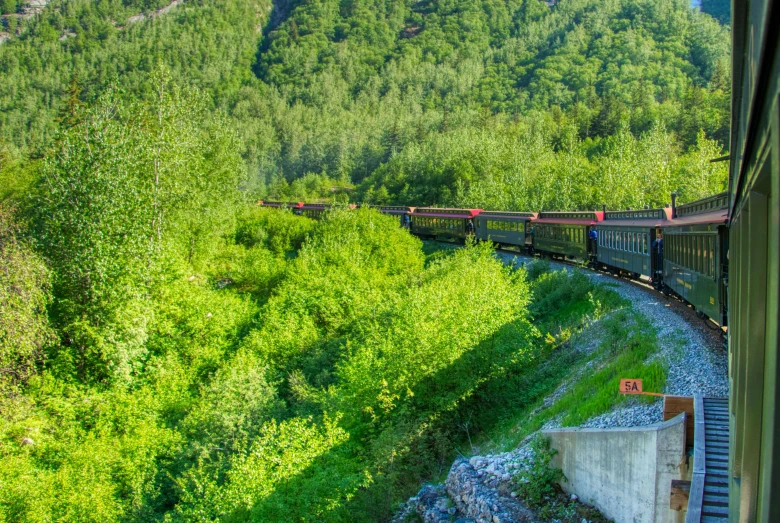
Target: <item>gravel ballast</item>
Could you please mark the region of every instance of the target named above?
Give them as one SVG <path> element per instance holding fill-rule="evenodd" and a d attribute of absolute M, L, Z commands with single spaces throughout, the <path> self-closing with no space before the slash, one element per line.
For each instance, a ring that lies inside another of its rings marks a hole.
<path fill-rule="evenodd" d="M 720 344 L 720 335 L 703 333 L 708 327 L 681 303 L 654 290 L 605 273 L 580 269 L 567 264 L 550 262 L 553 270 L 581 271 L 595 283 L 604 284 L 631 303 L 633 308 L 648 320 L 657 333 L 659 351 L 655 356 L 667 367 L 667 381 L 663 392 L 670 395 L 691 396 L 697 393 L 707 397 L 727 397 L 729 392 L 727 351 Z M 642 426 L 662 421 L 663 400 L 659 399 L 650 405 L 630 399 L 612 411 L 587 421 L 581 426 L 599 428 Z M 506 263 L 528 263 L 535 258 L 498 251 L 496 255 Z"/>

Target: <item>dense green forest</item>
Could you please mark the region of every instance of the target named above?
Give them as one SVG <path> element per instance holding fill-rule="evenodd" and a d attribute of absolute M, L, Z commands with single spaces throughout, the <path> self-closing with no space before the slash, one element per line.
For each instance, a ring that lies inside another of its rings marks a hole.
<path fill-rule="evenodd" d="M 349 198 L 380 203 L 445 204 L 521 209 L 659 205 L 676 189 L 684 202 L 724 188 L 726 166 L 707 162 L 724 154 L 729 112 L 729 31 L 709 15 L 688 7 L 684 0 L 563 0 L 551 8 L 536 0 L 502 0 L 429 2 L 402 0 L 280 2 L 274 11 L 267 0 L 202 0 L 181 4 L 162 16 L 129 24 L 128 16 L 161 3 L 74 0 L 60 3 L 56 0 L 38 18 L 20 24 L 15 17 L 5 19 L 11 33 L 20 32 L 0 47 L 0 135 L 4 178 L 46 154 L 70 104 L 91 101 L 111 83 L 119 85 L 128 97 L 143 99 L 153 94 L 147 74 L 162 63 L 179 82 L 200 88 L 208 95 L 210 108 L 226 113 L 239 137 L 247 171 L 245 188 L 260 197 L 315 199 L 355 186 Z"/>
<path fill-rule="evenodd" d="M 278 0 L 187 0 L 162 13 L 167 0 L 56 0 L 30 18 L 23 2 L 3 0 L 0 56 L 0 521 L 382 521 L 424 481 L 441 475 L 474 438 L 523 418 L 521 438 L 546 422 L 534 408 L 579 357 L 562 349 L 574 331 L 626 304 L 581 276 L 550 272 L 543 266 L 514 270 L 494 258 L 488 245 L 441 251 L 424 244 L 375 211 L 337 207 L 320 222 L 253 205 L 258 198 L 450 205 L 529 210 L 662 205 L 674 189 L 684 202 L 724 189 L 726 165 L 709 161 L 725 154 L 729 111 L 729 31 L 721 2 L 705 2 L 702 13 L 681 0 L 562 0 L 550 6 L 536 0 Z M 661 389 L 665 371 L 648 360 L 654 337 L 623 309 L 609 323 L 608 364 L 593 376 L 594 383 L 611 384 L 625 372 Z M 620 400 L 592 386 L 561 399 L 579 405 L 563 419 L 574 425 Z"/>

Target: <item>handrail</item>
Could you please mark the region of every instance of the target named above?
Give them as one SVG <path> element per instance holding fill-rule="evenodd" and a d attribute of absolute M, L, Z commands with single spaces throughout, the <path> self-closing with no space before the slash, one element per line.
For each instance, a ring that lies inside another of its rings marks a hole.
<path fill-rule="evenodd" d="M 704 416 L 703 397 L 699 394 L 694 394 L 694 461 L 690 492 L 686 517 L 686 523 L 700 523 L 701 519 L 703 501 L 706 466 L 705 420 Z"/>

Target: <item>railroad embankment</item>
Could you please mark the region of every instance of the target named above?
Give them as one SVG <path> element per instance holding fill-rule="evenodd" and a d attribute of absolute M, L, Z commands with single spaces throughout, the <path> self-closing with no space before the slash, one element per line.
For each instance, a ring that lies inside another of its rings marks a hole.
<path fill-rule="evenodd" d="M 566 271 L 570 282 L 586 278 L 599 292 L 588 291 L 591 308 L 600 310 L 599 299 L 619 300 L 601 314 L 591 314 L 574 324 L 564 321 L 547 337 L 559 346 L 538 368 L 539 382 L 548 382 L 552 375 L 558 382 L 545 397 L 478 441 L 454 463 L 442 484 L 426 486 L 399 511 L 395 521 L 494 523 L 517 521 L 674 521 L 680 513 L 669 514 L 667 484 L 688 472 L 681 465 L 685 453 L 684 430 L 681 420 L 663 422 L 663 399 L 648 397 L 625 397 L 617 395 L 616 379 L 645 376 L 646 390 L 680 396 L 704 395 L 725 397 L 728 393 L 727 362 L 719 331 L 704 322 L 682 304 L 651 289 L 604 274 L 579 270 L 567 265 L 533 262 L 527 258 L 498 253 L 507 263 L 528 264 L 531 279 L 546 271 Z M 565 494 L 555 487 L 563 477 L 556 475 L 556 466 L 570 472 Z M 549 287 L 537 284 L 535 292 L 551 292 Z M 643 486 L 639 494 L 622 483 Z M 544 321 L 542 328 L 553 329 L 556 322 Z M 604 514 L 592 509 L 588 503 L 601 507 Z M 563 300 L 559 300 L 562 308 L 572 308 Z M 544 302 L 544 296 L 535 296 L 536 303 Z M 561 311 L 560 318 L 568 317 L 567 311 Z M 569 367 L 560 373 L 560 365 Z"/>

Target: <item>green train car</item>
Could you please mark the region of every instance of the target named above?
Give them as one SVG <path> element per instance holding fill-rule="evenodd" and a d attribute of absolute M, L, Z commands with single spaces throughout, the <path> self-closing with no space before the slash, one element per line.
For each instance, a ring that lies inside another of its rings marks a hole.
<path fill-rule="evenodd" d="M 414 209 L 414 207 L 402 206 L 378 206 L 374 208 L 376 208 L 380 213 L 385 214 L 393 215 L 398 217 L 400 227 L 406 225 L 404 220 L 408 216 L 410 216 Z"/>
<path fill-rule="evenodd" d="M 672 219 L 662 227 L 664 238 L 663 280 L 665 286 L 694 306 L 700 315 L 709 317 L 722 326 L 727 326 L 727 305 L 726 296 L 727 262 L 724 258 L 728 248 L 727 207 L 727 193 L 717 195 L 677 207 L 672 207 Z"/>
<path fill-rule="evenodd" d="M 590 227 L 603 220 L 604 215 L 603 211 L 578 211 L 574 212 L 541 212 L 533 223 L 533 233 L 535 250 L 544 253 L 566 257 L 589 259 L 590 252 L 588 234 Z"/>
<path fill-rule="evenodd" d="M 494 211 L 482 211 L 475 219 L 475 234 L 477 239 L 484 241 L 490 240 L 497 244 L 504 245 L 518 246 L 524 248 L 532 246 L 531 237 L 529 233 L 530 228 L 529 221 L 537 217 L 536 213 L 524 212 Z"/>
<path fill-rule="evenodd" d="M 428 208 L 418 207 L 411 213 L 411 232 L 419 236 L 445 240 L 465 240 L 470 228 L 473 228 L 473 219 L 483 211 L 479 209 Z"/>
<path fill-rule="evenodd" d="M 780 521 L 780 388 L 778 382 L 780 353 L 778 349 L 780 316 L 780 153 L 780 43 L 778 3 L 768 0 L 732 1 L 732 111 L 730 149 L 729 203 L 730 230 L 729 269 L 729 372 L 730 380 L 729 509 L 730 521 L 771 523 Z"/>
<path fill-rule="evenodd" d="M 295 213 L 314 219 L 320 219 L 324 213 L 333 206 L 330 204 L 314 204 L 306 203 Z"/>
<path fill-rule="evenodd" d="M 285 208 L 294 210 L 299 209 L 304 206 L 304 202 L 291 202 L 269 201 L 260 200 L 256 203 L 264 207 L 281 208 Z"/>
<path fill-rule="evenodd" d="M 595 225 L 598 235 L 596 253 L 596 259 L 599 264 L 633 277 L 646 276 L 655 282 L 661 280 L 661 254 L 653 252 L 653 245 L 656 239 L 656 234 L 671 216 L 671 209 L 644 209 L 642 210 L 606 211 L 603 220 Z"/>

